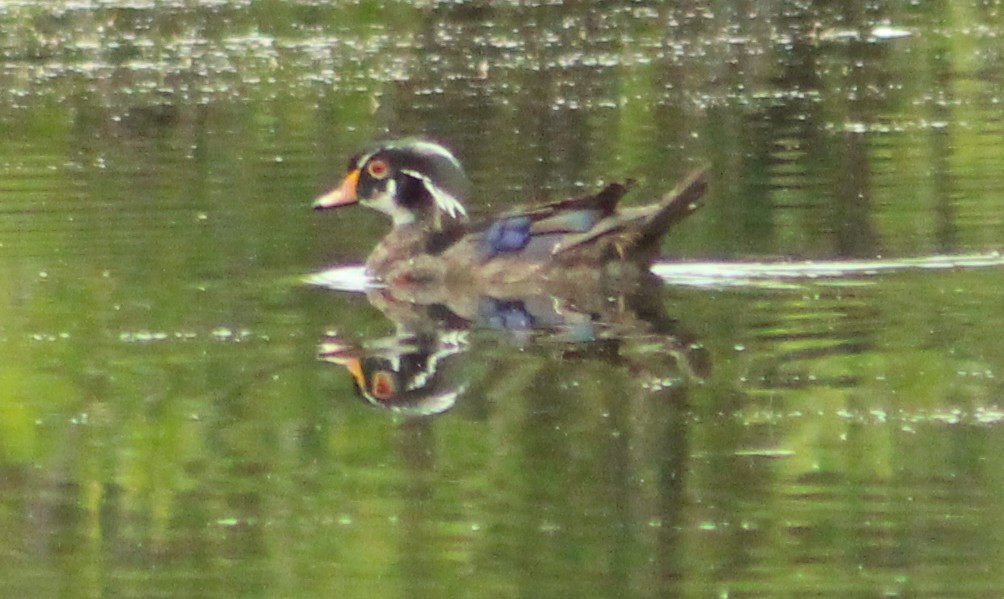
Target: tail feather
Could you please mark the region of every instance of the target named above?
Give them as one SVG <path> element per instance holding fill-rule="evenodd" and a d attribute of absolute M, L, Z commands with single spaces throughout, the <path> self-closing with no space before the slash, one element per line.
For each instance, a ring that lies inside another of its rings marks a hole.
<path fill-rule="evenodd" d="M 692 213 L 699 207 L 699 202 L 708 185 L 706 167 L 694 172 L 672 191 L 655 204 L 623 209 L 608 217 L 602 219 L 588 231 L 578 234 L 566 235 L 561 242 L 553 247 L 551 254 L 566 261 L 578 260 L 601 262 L 613 256 L 644 264 L 651 263 L 659 253 L 660 239 L 672 226 Z"/>
<path fill-rule="evenodd" d="M 708 174 L 706 166 L 693 172 L 672 191 L 665 195 L 657 204 L 657 208 L 647 219 L 642 226 L 635 244 L 643 254 L 654 246 L 657 250 L 660 239 L 671 227 L 691 214 L 700 207 L 700 201 L 708 186 Z"/>

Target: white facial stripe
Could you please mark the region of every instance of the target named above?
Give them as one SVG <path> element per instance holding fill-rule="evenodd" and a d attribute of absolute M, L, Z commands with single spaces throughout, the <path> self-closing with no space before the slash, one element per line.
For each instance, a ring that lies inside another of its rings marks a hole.
<path fill-rule="evenodd" d="M 428 141 L 416 141 L 411 144 L 411 147 L 422 154 L 439 156 L 448 160 L 459 169 L 463 169 L 456 157 L 442 146 Z"/>
<path fill-rule="evenodd" d="M 362 169 L 363 167 L 375 154 L 379 152 L 379 150 L 375 150 L 367 154 L 363 155 L 357 160 L 355 164 L 356 168 Z"/>
<path fill-rule="evenodd" d="M 455 354 L 465 351 L 466 341 L 466 336 L 463 336 L 463 341 L 452 346 L 444 344 L 442 348 L 428 356 L 427 366 L 424 370 L 413 377 L 412 382 L 407 387 L 408 390 L 413 390 L 421 387 L 425 385 L 431 376 L 435 374 L 439 366 L 439 361 Z M 449 339 L 445 335 L 444 340 Z"/>
<path fill-rule="evenodd" d="M 467 215 L 466 211 L 462 204 L 453 196 L 436 186 L 432 180 L 423 174 L 413 170 L 403 168 L 401 172 L 417 179 L 421 180 L 426 188 L 432 196 L 438 207 L 454 218 L 460 215 Z"/>
<path fill-rule="evenodd" d="M 420 140 L 413 140 L 408 143 L 407 147 L 419 154 L 430 156 L 438 156 L 446 159 L 459 170 L 463 170 L 462 166 L 458 159 L 448 150 L 442 146 L 432 142 Z M 388 144 L 387 146 L 373 150 L 373 151 L 361 156 L 355 165 L 361 169 L 373 156 L 386 149 L 403 147 L 396 144 Z"/>
<path fill-rule="evenodd" d="M 392 179 L 387 182 L 384 192 L 370 199 L 360 201 L 361 204 L 389 215 L 392 219 L 394 226 L 409 224 L 415 222 L 415 214 L 409 210 L 397 204 L 394 200 L 396 189 L 396 182 Z"/>

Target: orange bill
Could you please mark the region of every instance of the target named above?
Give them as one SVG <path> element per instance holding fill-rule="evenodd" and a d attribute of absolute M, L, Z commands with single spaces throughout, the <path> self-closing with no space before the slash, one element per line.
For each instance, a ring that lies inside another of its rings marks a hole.
<path fill-rule="evenodd" d="M 354 169 L 349 173 L 338 187 L 317 199 L 312 206 L 316 209 L 324 209 L 348 205 L 358 202 L 356 190 L 359 179 L 360 173 L 359 169 Z"/>
<path fill-rule="evenodd" d="M 357 358 L 347 358 L 341 363 L 351 374 L 355 382 L 359 389 L 364 390 L 366 389 L 366 382 L 364 373 L 362 367 L 362 362 Z"/>
<path fill-rule="evenodd" d="M 337 351 L 324 356 L 325 360 L 344 367 L 352 376 L 359 389 L 366 390 L 366 380 L 361 361 L 359 358 L 352 356 L 344 356 L 337 355 Z"/>

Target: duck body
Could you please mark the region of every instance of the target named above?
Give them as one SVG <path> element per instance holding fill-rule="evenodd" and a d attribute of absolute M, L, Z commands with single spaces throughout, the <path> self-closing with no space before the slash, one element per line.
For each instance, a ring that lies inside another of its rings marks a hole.
<path fill-rule="evenodd" d="M 694 211 L 707 185 L 705 172 L 694 173 L 673 191 L 651 205 L 621 209 L 618 205 L 630 186 L 615 182 L 592 194 L 508 213 L 481 221 L 468 220 L 464 203 L 470 186 L 457 159 L 442 146 L 423 140 L 409 139 L 380 144 L 357 154 L 349 162 L 347 175 L 340 186 L 315 201 L 314 208 L 325 209 L 360 203 L 391 216 L 393 229 L 375 248 L 365 264 L 369 275 L 384 285 L 441 289 L 462 288 L 495 289 L 617 280 L 645 273 L 658 254 L 660 239 L 674 224 Z"/>

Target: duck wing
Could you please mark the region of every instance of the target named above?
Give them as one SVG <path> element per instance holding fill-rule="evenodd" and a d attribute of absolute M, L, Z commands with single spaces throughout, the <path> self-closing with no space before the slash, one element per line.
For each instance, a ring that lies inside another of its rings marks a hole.
<path fill-rule="evenodd" d="M 613 259 L 632 259 L 647 263 L 657 252 L 660 238 L 677 222 L 697 209 L 697 203 L 707 186 L 706 170 L 700 170 L 693 174 L 674 190 L 652 205 L 618 210 L 618 202 L 629 190 L 632 183 L 612 183 L 596 194 L 568 199 L 500 217 L 479 228 L 475 236 L 481 260 L 485 261 L 500 257 L 509 257 L 527 260 L 556 260 L 564 262 L 601 262 Z"/>
<path fill-rule="evenodd" d="M 499 256 L 518 256 L 528 259 L 551 257 L 556 244 L 567 236 L 585 234 L 595 229 L 598 224 L 616 214 L 617 203 L 627 192 L 632 183 L 610 183 L 598 193 L 564 200 L 507 214 L 482 224 L 476 235 L 482 261 Z"/>
<path fill-rule="evenodd" d="M 706 167 L 692 173 L 672 191 L 663 196 L 658 203 L 645 206 L 624 209 L 600 221 L 588 231 L 567 236 L 552 250 L 555 256 L 589 249 L 609 255 L 611 249 L 621 258 L 650 262 L 658 252 L 660 240 L 673 226 L 697 210 L 708 185 Z"/>

